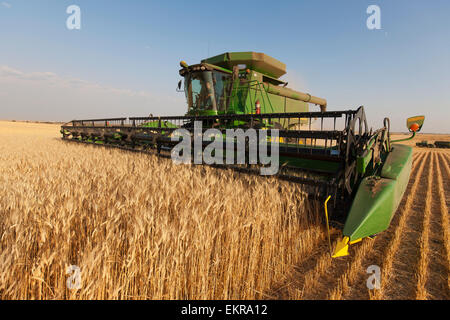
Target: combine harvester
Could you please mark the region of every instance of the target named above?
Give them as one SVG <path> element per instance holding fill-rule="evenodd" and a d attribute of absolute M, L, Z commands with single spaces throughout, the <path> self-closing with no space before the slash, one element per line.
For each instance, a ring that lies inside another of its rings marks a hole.
<path fill-rule="evenodd" d="M 434 144 L 424 140 L 425 141 L 423 141 L 416 143 L 417 148 L 418 147 L 431 148 L 450 148 L 450 141 L 435 141 Z"/>
<path fill-rule="evenodd" d="M 434 145 L 435 145 L 436 148 L 450 148 L 450 141 L 435 141 Z"/>
<path fill-rule="evenodd" d="M 179 141 L 174 141 L 172 133 L 179 128 L 186 129 L 193 137 L 195 129 L 194 122 L 201 123 L 203 132 L 212 128 L 219 130 L 224 136 L 227 129 L 266 129 L 269 145 L 276 143 L 279 147 L 280 168 L 277 174 L 278 178 L 303 184 L 308 193 L 325 202 L 326 221 L 328 225 L 327 201 L 332 199 L 331 218 L 343 227 L 343 238 L 336 247 L 333 257 L 348 255 L 348 246 L 387 229 L 408 184 L 412 162 L 412 148 L 390 140 L 390 121 L 386 117 L 382 127 L 376 130 L 369 130 L 363 106 L 355 110 L 327 111 L 327 100 L 290 89 L 279 78 L 287 72 L 285 64 L 263 53 L 247 52 L 232 52 L 202 60 L 200 64 L 189 65 L 182 60 L 180 74 L 184 79 L 184 90 L 182 90 L 182 80 L 178 84 L 178 91 L 184 91 L 189 106 L 185 116 L 138 117 L 85 120 L 75 120 L 62 125 L 61 132 L 65 140 L 109 146 L 136 151 L 149 152 L 167 156 Z M 412 139 L 423 125 L 424 116 L 408 118 L 407 125 L 413 136 L 399 141 Z M 246 153 L 244 165 L 215 165 L 250 173 L 259 173 L 258 166 L 250 165 Z M 309 104 L 317 105 L 321 110 L 309 111 Z M 274 138 L 270 129 L 278 129 L 278 137 Z M 225 153 L 238 151 L 231 151 L 225 146 Z M 205 148 L 209 142 L 200 145 Z"/>

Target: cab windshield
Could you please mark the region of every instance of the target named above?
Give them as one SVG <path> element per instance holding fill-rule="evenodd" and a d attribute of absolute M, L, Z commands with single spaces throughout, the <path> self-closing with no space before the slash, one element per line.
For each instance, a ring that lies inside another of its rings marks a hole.
<path fill-rule="evenodd" d="M 188 73 L 185 77 L 185 92 L 189 110 L 202 110 L 225 111 L 226 107 L 226 98 L 229 87 L 231 83 L 231 76 L 221 72 L 215 71 L 203 71 L 199 72 Z"/>

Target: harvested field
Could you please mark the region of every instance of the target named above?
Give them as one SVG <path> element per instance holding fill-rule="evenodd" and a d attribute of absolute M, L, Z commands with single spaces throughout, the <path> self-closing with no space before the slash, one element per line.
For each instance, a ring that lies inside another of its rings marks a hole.
<path fill-rule="evenodd" d="M 428 143 L 433 143 L 436 141 L 450 141 L 450 135 L 448 134 L 433 134 L 421 133 L 417 133 L 415 138 L 411 140 L 402 142 L 402 144 L 405 144 L 411 146 L 416 146 L 416 143 L 419 142 L 424 141 L 428 141 Z M 391 139 L 395 140 L 396 139 L 402 139 L 406 138 L 410 135 L 405 133 L 404 134 L 394 133 L 391 135 Z"/>
<path fill-rule="evenodd" d="M 411 178 L 404 197 L 392 221 L 389 229 L 372 239 L 365 239 L 362 243 L 352 246 L 350 256 L 332 260 L 326 252 L 326 246 L 316 248 L 314 253 L 303 260 L 293 272 L 289 280 L 277 288 L 278 298 L 331 299 L 450 299 L 449 269 L 450 263 L 449 219 L 448 215 L 450 183 L 450 172 L 449 168 L 450 152 L 446 150 L 415 149 Z M 379 290 L 368 290 L 366 283 L 369 276 L 366 270 L 371 264 L 381 267 L 381 286 Z"/>
<path fill-rule="evenodd" d="M 351 256 L 335 259 L 330 258 L 325 228 L 320 218 L 323 213 L 320 205 L 306 200 L 299 186 L 275 180 L 242 175 L 206 167 L 176 166 L 171 161 L 152 156 L 60 141 L 58 125 L 0 121 L 0 247 L 0 299 L 449 299 L 450 242 L 448 217 L 450 178 L 450 150 L 415 148 L 412 174 L 406 193 L 389 229 L 376 237 L 351 246 Z M 379 290 L 366 289 L 367 269 L 371 264 L 381 267 L 381 286 Z M 81 285 L 79 290 L 70 290 L 66 284 L 68 278 L 67 269 L 72 264 L 80 268 Z M 331 229 L 332 243 L 336 242 L 340 235 L 339 230 Z"/>

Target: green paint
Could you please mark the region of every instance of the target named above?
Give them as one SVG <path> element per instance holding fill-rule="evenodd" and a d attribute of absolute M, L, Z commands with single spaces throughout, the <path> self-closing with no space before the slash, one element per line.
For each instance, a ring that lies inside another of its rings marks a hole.
<path fill-rule="evenodd" d="M 395 140 L 392 140 L 391 143 L 401 142 L 411 140 L 415 137 L 416 133 L 417 132 L 413 132 L 411 136 L 407 138 Z"/>
<path fill-rule="evenodd" d="M 412 148 L 404 145 L 394 145 L 391 152 L 388 155 L 379 176 L 370 176 L 363 179 L 360 184 L 352 204 L 344 227 L 343 234 L 353 240 L 366 237 L 378 233 L 387 229 L 393 216 L 399 205 L 408 184 L 412 163 Z"/>
<path fill-rule="evenodd" d="M 267 75 L 276 78 L 278 78 L 286 73 L 286 65 L 280 61 L 263 53 L 249 52 L 228 52 L 213 57 L 202 60 L 202 62 L 211 64 L 231 70 L 233 69 L 233 66 L 240 65 L 245 65 L 245 69 L 250 69 Z"/>
<path fill-rule="evenodd" d="M 363 176 L 366 172 L 366 169 L 370 162 L 371 162 L 372 158 L 373 151 L 371 150 L 366 150 L 366 151 L 363 156 L 357 157 L 357 172 Z"/>
<path fill-rule="evenodd" d="M 326 100 L 287 88 L 287 83 L 277 79 L 286 73 L 286 66 L 281 62 L 262 53 L 248 52 L 234 52 L 223 54 L 203 60 L 200 64 L 190 65 L 183 63 L 179 74 L 185 78 L 185 91 L 188 108 L 187 115 L 199 115 L 211 116 L 225 114 L 256 114 L 255 106 L 259 101 L 261 113 L 292 113 L 309 111 L 309 103 L 320 105 L 321 110 L 325 110 Z M 412 160 L 412 148 L 401 145 L 390 145 L 387 129 L 382 137 L 385 142 L 383 148 L 389 152 L 382 154 L 379 163 L 373 163 L 373 146 L 379 137 L 374 135 L 363 153 L 356 158 L 356 170 L 360 175 L 359 186 L 354 193 L 354 199 L 347 217 L 343 233 L 352 240 L 372 235 L 387 229 L 405 191 L 410 175 Z M 286 153 L 280 157 L 280 164 L 299 168 L 312 169 L 334 174 L 342 171 L 343 163 L 307 159 L 284 156 L 290 154 Z M 295 130 L 308 123 L 306 119 L 273 119 L 259 124 L 262 129 L 278 129 L 287 128 Z M 175 124 L 168 121 L 151 120 L 141 125 L 142 128 L 178 128 Z M 218 129 L 234 129 L 238 127 L 248 127 L 248 123 L 240 119 L 216 125 Z M 407 125 L 416 124 L 423 127 L 423 116 L 408 119 Z M 112 140 L 123 140 L 123 135 L 116 131 Z M 291 147 L 302 148 L 302 145 L 287 144 Z M 161 130 L 163 135 L 172 130 Z M 281 143 L 280 152 L 286 144 Z M 95 143 L 104 143 L 95 139 Z"/>
<path fill-rule="evenodd" d="M 256 102 L 259 101 L 262 113 L 309 112 L 309 107 L 307 102 L 312 96 L 284 87 L 286 83 L 277 79 L 286 72 L 285 64 L 263 53 L 247 52 L 232 52 L 205 59 L 199 64 L 180 69 L 180 73 L 185 79 L 185 93 L 188 106 L 187 115 L 245 114 L 256 113 Z M 281 127 L 293 126 L 305 123 L 300 120 L 288 122 L 282 120 Z M 233 76 L 233 68 L 241 67 L 237 72 L 237 76 Z"/>

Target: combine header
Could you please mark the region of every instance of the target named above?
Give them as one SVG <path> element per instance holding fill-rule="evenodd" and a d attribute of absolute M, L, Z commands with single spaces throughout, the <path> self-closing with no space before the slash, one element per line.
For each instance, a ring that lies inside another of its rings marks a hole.
<path fill-rule="evenodd" d="M 283 63 L 262 53 L 246 52 L 227 53 L 203 60 L 200 64 L 189 65 L 182 60 L 180 74 L 184 79 L 184 91 L 180 80 L 177 90 L 185 92 L 188 108 L 185 116 L 140 117 L 80 120 L 75 120 L 62 125 L 61 132 L 65 140 L 102 145 L 169 156 L 180 141 L 174 134 L 176 130 L 183 129 L 191 136 L 211 130 L 223 136 L 223 158 L 231 153 L 235 159 L 240 150 L 229 146 L 230 138 L 226 136 L 230 129 L 250 129 L 265 130 L 267 144 L 278 148 L 280 166 L 276 176 L 281 179 L 303 184 L 311 195 L 324 201 L 330 198 L 332 203 L 331 218 L 343 224 L 343 239 L 338 243 L 333 257 L 348 255 L 348 245 L 387 229 L 407 186 L 412 165 L 412 148 L 390 140 L 390 128 L 389 119 L 385 118 L 382 127 L 376 130 L 369 129 L 363 106 L 355 110 L 327 111 L 327 100 L 287 88 L 287 83 L 279 79 L 286 71 Z M 243 161 L 228 166 L 222 162 L 211 164 L 218 167 L 232 168 L 241 172 L 258 174 L 262 164 L 254 165 L 251 161 L 249 136 L 242 140 L 244 151 Z M 418 116 L 408 119 L 407 126 L 413 137 L 422 128 L 424 117 Z M 201 151 L 205 151 L 211 141 L 202 139 L 200 145 Z M 319 110 L 309 111 L 309 104 L 317 105 Z M 239 138 L 231 138 L 234 144 Z"/>

